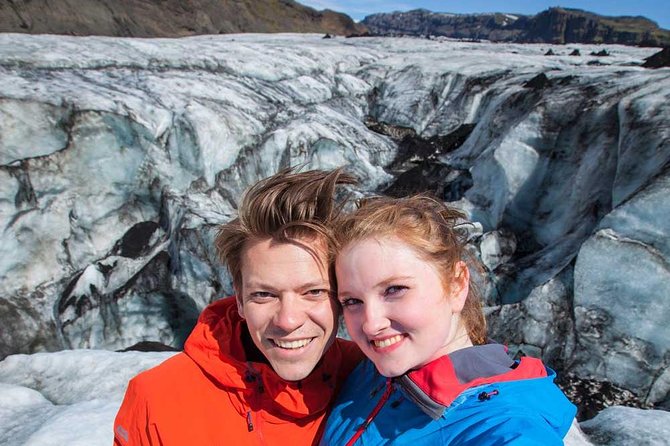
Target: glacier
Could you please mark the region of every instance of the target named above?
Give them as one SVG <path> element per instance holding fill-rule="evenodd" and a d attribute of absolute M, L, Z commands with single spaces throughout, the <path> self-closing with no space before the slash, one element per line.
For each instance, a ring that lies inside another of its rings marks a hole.
<path fill-rule="evenodd" d="M 472 218 L 481 230 L 472 237 L 473 251 L 483 260 L 482 286 L 492 338 L 524 353 L 540 356 L 560 371 L 613 383 L 633 392 L 644 403 L 670 409 L 670 333 L 663 322 L 668 319 L 668 190 L 670 143 L 670 68 L 644 69 L 640 64 L 657 49 L 592 45 L 500 44 L 402 38 L 322 39 L 320 35 L 262 34 L 203 36 L 175 39 L 138 39 L 0 34 L 0 301 L 0 356 L 87 348 L 117 350 L 147 339 L 180 348 L 204 305 L 232 291 L 231 280 L 212 248 L 217 225 L 230 219 L 245 187 L 285 166 L 330 169 L 343 165 L 361 181 L 354 195 L 362 196 L 424 181 Z M 13 388 L 30 405 L 52 411 L 37 395 Z M 407 138 L 424 142 L 421 154 L 406 152 Z M 449 135 L 459 135 L 455 148 L 443 146 Z M 591 56 L 605 47 L 608 57 Z"/>

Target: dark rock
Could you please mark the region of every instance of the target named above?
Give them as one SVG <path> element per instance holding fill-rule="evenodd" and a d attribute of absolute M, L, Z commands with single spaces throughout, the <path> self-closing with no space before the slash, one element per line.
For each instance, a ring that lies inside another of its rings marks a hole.
<path fill-rule="evenodd" d="M 461 169 L 462 170 L 452 169 L 449 175 L 448 174 L 442 186 L 443 190 L 440 195 L 444 201 L 449 202 L 458 201 L 464 196 L 466 191 L 470 189 L 474 184 L 471 173 L 467 170 Z"/>
<path fill-rule="evenodd" d="M 30 306 L 30 300 L 35 299 L 45 299 L 45 294 L 43 290 L 39 289 L 31 294 L 13 296 L 10 300 L 0 298 L 0 319 L 2 323 L 2 330 L 0 330 L 0 361 L 10 355 L 27 351 L 33 352 L 38 351 L 57 351 L 63 349 L 56 334 L 57 329 L 53 320 L 40 318 L 39 311 Z M 30 330 L 25 329 L 30 326 Z"/>
<path fill-rule="evenodd" d="M 552 49 L 550 49 L 543 55 L 548 56 L 554 56 L 555 54 Z"/>
<path fill-rule="evenodd" d="M 474 128 L 476 124 L 463 124 L 447 135 L 436 135 L 429 138 L 423 138 L 417 135 L 413 129 L 376 121 L 372 116 L 366 116 L 365 125 L 371 130 L 389 137 L 398 143 L 398 151 L 394 160 L 388 167 L 397 175 L 396 180 L 382 192 L 388 195 L 398 197 L 428 192 L 447 201 L 457 201 L 473 184 L 472 178 L 468 170 L 456 169 L 437 160 L 440 155 L 451 152 L 463 144 Z"/>
<path fill-rule="evenodd" d="M 416 166 L 400 174 L 392 184 L 383 191 L 384 194 L 394 197 L 401 197 L 423 193 L 427 193 L 447 201 L 455 201 L 460 199 L 468 189 L 472 187 L 473 181 L 469 171 L 460 169 L 455 169 L 443 163 L 426 160 Z"/>
<path fill-rule="evenodd" d="M 665 42 L 670 43 L 670 31 L 660 29 L 656 23 L 643 17 L 631 17 L 627 16 L 615 17 L 606 17 L 587 11 L 576 9 L 554 7 L 546 10 L 532 17 L 527 27 L 516 41 L 530 43 L 537 43 L 544 42 L 557 44 L 580 43 L 597 43 L 635 45 L 646 39 L 654 39 L 660 47 Z"/>
<path fill-rule="evenodd" d="M 508 15 L 498 13 L 490 14 L 465 15 L 434 13 L 424 9 L 418 9 L 407 12 L 399 12 L 379 14 L 374 14 L 366 17 L 362 22 L 372 33 L 389 36 L 445 36 L 470 41 L 478 41 L 482 39 L 497 41 L 512 41 L 519 34 L 522 27 L 518 26 L 518 20 L 511 19 Z M 521 22 L 527 21 L 526 17 L 522 17 Z"/>
<path fill-rule="evenodd" d="M 660 44 L 658 40 L 654 38 L 646 38 L 639 42 L 637 46 L 642 47 L 656 48 L 660 46 L 667 46 L 667 43 L 663 44 Z"/>
<path fill-rule="evenodd" d="M 559 373 L 556 382 L 570 400 L 578 407 L 577 420 L 582 421 L 590 419 L 594 417 L 602 410 L 607 407 L 618 405 L 638 408 L 649 409 L 654 406 L 646 404 L 637 396 L 633 393 L 616 385 L 609 382 L 580 378 L 571 374 L 563 374 Z"/>
<path fill-rule="evenodd" d="M 670 47 L 665 47 L 664 49 L 657 53 L 645 59 L 645 62 L 642 66 L 646 68 L 657 68 L 666 67 L 670 66 Z"/>
<path fill-rule="evenodd" d="M 14 203 L 15 207 L 19 208 L 23 206 L 28 207 L 33 207 L 37 205 L 37 200 L 30 178 L 29 172 L 25 162 L 21 162 L 22 166 L 3 166 L 2 169 L 7 171 L 12 176 L 16 179 L 19 187 L 15 196 Z"/>
<path fill-rule="evenodd" d="M 416 133 L 413 129 L 408 127 L 398 126 L 377 121 L 372 116 L 365 116 L 364 122 L 367 128 L 375 132 L 389 137 L 395 141 L 398 142 L 402 141 L 405 137 L 416 137 Z"/>
<path fill-rule="evenodd" d="M 117 351 L 118 352 L 138 351 L 143 352 L 153 352 L 174 351 L 178 351 L 180 350 L 173 347 L 159 342 L 151 341 L 141 341 L 131 346 Z"/>
<path fill-rule="evenodd" d="M 446 135 L 437 135 L 426 139 L 416 136 L 407 136 L 399 143 L 399 152 L 393 165 L 397 165 L 406 161 L 412 158 L 418 157 L 424 159 L 433 159 L 437 156 L 451 152 L 461 146 L 469 136 L 476 124 L 463 124 L 454 131 Z"/>
<path fill-rule="evenodd" d="M 367 31 L 366 32 L 360 33 L 353 33 L 346 35 L 346 38 L 350 38 L 367 37 L 372 37 L 376 35 Z"/>
<path fill-rule="evenodd" d="M 409 167 L 405 164 L 410 160 L 417 162 L 429 159 L 433 159 L 437 156 L 451 152 L 463 144 L 474 128 L 476 124 L 464 124 L 460 126 L 452 132 L 446 135 L 438 135 L 428 138 L 423 138 L 417 135 L 413 129 L 407 127 L 397 126 L 377 121 L 372 117 L 368 116 L 365 120 L 365 125 L 371 130 L 384 135 L 388 136 L 398 143 L 398 152 L 394 161 L 390 164 L 390 169 L 403 172 Z"/>
<path fill-rule="evenodd" d="M 593 51 L 589 54 L 592 56 L 602 57 L 606 57 L 610 56 L 610 55 L 607 50 L 604 49 L 598 52 Z"/>
<path fill-rule="evenodd" d="M 120 256 L 131 258 L 136 258 L 142 255 L 148 250 L 151 237 L 159 227 L 157 223 L 150 221 L 146 221 L 135 224 L 127 231 L 119 242 L 117 242 L 116 250 Z"/>
<path fill-rule="evenodd" d="M 579 50 L 580 49 L 575 49 L 568 55 L 573 56 L 580 56 L 581 54 Z"/>
<path fill-rule="evenodd" d="M 416 36 L 443 36 L 466 40 L 482 40 L 527 43 L 552 43 L 556 44 L 577 43 L 595 43 L 654 46 L 670 45 L 670 31 L 660 29 L 656 23 L 643 17 L 606 17 L 583 10 L 554 7 L 532 16 L 514 14 L 512 19 L 511 15 L 499 13 L 485 14 L 456 14 L 436 13 L 422 9 L 405 12 L 374 14 L 366 17 L 362 22 L 374 34 L 393 36 L 405 35 Z"/>
<path fill-rule="evenodd" d="M 525 88 L 529 88 L 537 90 L 543 89 L 551 85 L 550 81 L 544 73 L 540 73 L 528 81 L 523 85 Z"/>
<path fill-rule="evenodd" d="M 329 34 L 325 34 L 322 38 L 323 39 L 330 39 L 333 37 Z"/>

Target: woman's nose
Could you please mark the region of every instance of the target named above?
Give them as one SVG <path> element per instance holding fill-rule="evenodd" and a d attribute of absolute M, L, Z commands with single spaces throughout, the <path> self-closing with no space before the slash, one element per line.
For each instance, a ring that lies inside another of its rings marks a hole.
<path fill-rule="evenodd" d="M 383 305 L 370 304 L 366 304 L 362 327 L 363 331 L 369 338 L 379 334 L 384 330 L 390 326 L 390 320 L 387 316 L 385 311 Z"/>

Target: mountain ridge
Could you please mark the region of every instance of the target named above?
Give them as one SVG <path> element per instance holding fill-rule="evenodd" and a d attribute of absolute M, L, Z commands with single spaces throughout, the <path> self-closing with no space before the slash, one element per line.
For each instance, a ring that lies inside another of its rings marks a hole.
<path fill-rule="evenodd" d="M 361 23 L 365 25 L 371 33 L 378 35 L 431 35 L 465 39 L 486 40 L 497 42 L 566 44 L 570 43 L 609 44 L 617 44 L 647 46 L 670 46 L 670 31 L 659 28 L 656 22 L 641 16 L 630 16 L 610 17 L 579 9 L 554 7 L 533 15 L 527 15 L 507 13 L 489 13 L 467 14 L 441 13 L 420 9 L 404 12 L 383 13 L 367 16 Z"/>
<path fill-rule="evenodd" d="M 363 27 L 344 14 L 329 10 L 319 11 L 291 0 L 162 0 L 158 1 L 144 0 L 61 0 L 55 3 L 44 0 L 18 1 L 0 2 L 0 32 L 36 34 L 93 35 L 124 37 L 179 37 L 204 34 L 302 32 L 325 33 L 345 35 L 364 31 Z"/>

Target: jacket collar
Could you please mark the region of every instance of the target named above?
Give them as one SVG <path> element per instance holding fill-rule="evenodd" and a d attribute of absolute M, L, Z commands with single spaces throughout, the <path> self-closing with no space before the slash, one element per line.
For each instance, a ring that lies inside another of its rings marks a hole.
<path fill-rule="evenodd" d="M 185 343 L 184 351 L 219 387 L 223 387 L 226 391 L 238 393 L 247 402 L 243 405 L 250 405 L 262 399 L 263 409 L 275 415 L 282 415 L 300 419 L 318 414 L 327 408 L 333 398 L 337 381 L 337 375 L 342 358 L 342 353 L 337 342 L 328 350 L 315 370 L 304 380 L 293 382 L 286 381 L 279 377 L 268 363 L 247 361 L 242 340 L 243 334 L 247 329 L 244 320 L 239 316 L 234 296 L 211 303 L 201 314 L 195 328 Z M 249 408 L 240 406 L 238 410 L 243 414 Z"/>
<path fill-rule="evenodd" d="M 446 409 L 460 394 L 469 389 L 486 384 L 535 378 L 547 377 L 547 370 L 539 359 L 524 357 L 517 363 L 509 359 L 509 367 L 504 365 L 498 352 L 491 351 L 491 347 L 498 348 L 504 353 L 504 346 L 496 346 L 486 345 L 466 348 L 439 358 L 416 370 L 412 370 L 405 374 L 395 379 L 410 399 L 428 415 L 435 419 L 440 418 Z M 462 376 L 467 376 L 468 380 L 463 383 Z M 486 353 L 481 349 L 489 349 Z M 485 398 L 489 398 L 488 393 Z"/>

